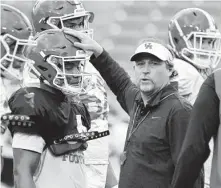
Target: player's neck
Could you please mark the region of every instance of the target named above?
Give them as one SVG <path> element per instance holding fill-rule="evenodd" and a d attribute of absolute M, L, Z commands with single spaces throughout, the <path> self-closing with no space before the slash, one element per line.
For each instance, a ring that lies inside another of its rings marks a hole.
<path fill-rule="evenodd" d="M 40 83 L 40 88 L 52 93 L 57 93 L 57 92 L 61 93 L 61 91 L 55 88 L 43 83 Z"/>

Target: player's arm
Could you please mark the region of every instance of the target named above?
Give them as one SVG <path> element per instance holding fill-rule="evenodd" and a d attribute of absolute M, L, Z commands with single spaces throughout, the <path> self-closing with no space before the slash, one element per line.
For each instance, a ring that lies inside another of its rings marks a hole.
<path fill-rule="evenodd" d="M 45 140 L 39 134 L 40 126 L 37 121 L 31 118 L 33 117 L 37 117 L 41 118 L 45 116 L 45 111 L 41 110 L 37 107 L 33 108 L 24 96 L 25 92 L 24 89 L 20 89 L 13 94 L 8 101 L 9 107 L 11 110 L 11 119 L 9 114 L 8 120 L 13 120 L 13 123 L 10 122 L 8 127 L 11 132 L 12 136 L 13 161 L 13 171 L 15 186 L 17 188 L 36 188 L 33 177 L 39 163 L 45 144 Z M 40 94 L 38 97 L 35 92 L 35 101 L 37 104 Z M 39 112 L 42 116 L 38 116 Z"/>
<path fill-rule="evenodd" d="M 0 120 L 0 131 L 1 129 L 0 134 L 0 152 L 1 162 L 0 167 L 1 165 L 1 173 L 4 165 L 3 162 L 4 162 L 2 154 L 3 150 L 4 142 L 4 137 L 8 135 L 5 135 L 6 130 L 8 125 L 8 123 L 9 122 L 5 121 Z M 10 110 L 7 104 L 6 97 L 6 93 L 4 88 L 2 82 L 0 82 L 0 91 L 1 89 L 0 96 L 0 118 L 1 120 L 1 116 L 6 113 L 10 112 Z"/>
<path fill-rule="evenodd" d="M 13 160 L 14 168 L 13 166 L 14 180 L 15 188 L 34 188 L 36 187 L 34 182 L 33 177 L 39 163 L 41 154 L 36 152 L 23 149 L 15 148 L 13 148 Z"/>
<path fill-rule="evenodd" d="M 14 177 L 15 188 L 36 188 L 33 178 L 34 175 L 39 164 L 40 158 L 41 158 L 41 154 L 45 145 L 45 143 L 41 136 L 36 135 L 32 135 L 25 133 L 18 133 L 18 132 L 14 134 L 12 142 L 13 154 L 13 161 L 14 165 L 13 169 Z"/>
<path fill-rule="evenodd" d="M 123 68 L 114 60 L 111 57 L 104 49 L 101 55 L 96 58 L 93 55 L 90 61 L 100 73 L 103 78 L 104 79 L 111 90 L 117 97 L 117 99 L 120 104 L 127 113 L 129 113 L 133 108 L 134 100 L 138 92 L 138 91 L 137 87 L 133 84 L 129 76 Z"/>
<path fill-rule="evenodd" d="M 219 100 L 214 88 L 214 79 L 213 82 L 213 86 L 210 84 L 212 77 L 208 77 L 204 84 L 203 84 L 201 88 L 198 96 L 192 110 L 190 119 L 189 123 L 184 142 L 182 146 L 176 166 L 174 175 L 172 183 L 172 188 L 181 188 L 192 187 L 197 178 L 204 163 L 208 157 L 210 152 L 209 144 L 211 137 L 215 135 L 218 129 L 219 125 Z"/>

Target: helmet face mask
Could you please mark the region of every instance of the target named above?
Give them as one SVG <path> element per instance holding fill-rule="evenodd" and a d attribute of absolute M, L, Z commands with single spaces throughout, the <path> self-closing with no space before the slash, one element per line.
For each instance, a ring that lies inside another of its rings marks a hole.
<path fill-rule="evenodd" d="M 221 59 L 221 37 L 220 33 L 208 33 L 196 32 L 192 32 L 187 38 L 187 47 L 182 49 L 181 53 L 183 58 L 188 61 L 193 62 L 199 67 L 203 69 L 210 68 L 215 68 L 220 61 Z"/>
<path fill-rule="evenodd" d="M 24 50 L 25 47 L 31 45 L 36 45 L 36 43 L 34 41 L 30 40 L 25 40 L 19 39 L 11 35 L 7 34 L 2 37 L 1 38 L 1 42 L 3 49 L 5 52 L 3 55 L 3 56 L 0 61 L 0 66 L 5 75 L 7 74 L 9 78 L 14 79 L 12 78 L 20 80 L 23 79 L 22 74 L 22 73 L 25 63 L 29 63 L 30 59 L 26 58 L 23 54 Z"/>
<path fill-rule="evenodd" d="M 200 69 L 211 69 L 215 68 L 221 59 L 221 35 L 215 24 L 214 20 L 208 13 L 200 9 L 194 8 L 187 8 L 189 9 L 184 9 L 177 13 L 171 21 L 169 25 L 169 41 L 178 57 L 179 57 L 191 63 L 195 66 Z"/>
<path fill-rule="evenodd" d="M 89 21 L 90 15 L 77 15 L 74 13 L 72 14 L 67 15 L 60 17 L 49 17 L 46 22 L 51 28 L 57 29 L 61 29 L 68 28 L 80 31 L 88 35 L 92 38 L 93 38 L 93 29 L 89 29 Z"/>
<path fill-rule="evenodd" d="M 87 57 L 83 56 L 82 57 L 77 55 L 79 57 L 65 57 L 52 55 L 47 58 L 47 62 L 53 66 L 56 70 L 57 73 L 53 81 L 53 85 L 66 93 L 83 93 L 85 92 L 83 84 L 83 79 L 84 81 L 85 77 L 90 77 L 91 75 L 84 72 L 84 70 L 85 64 L 88 59 Z"/>
<path fill-rule="evenodd" d="M 1 57 L 0 61 L 1 75 L 2 76 L 8 79 L 13 80 L 23 80 L 23 69 L 25 64 L 30 62 L 31 60 L 26 58 L 23 53 L 26 46 L 36 45 L 36 42 L 35 42 L 29 38 L 32 34 L 32 30 L 31 25 L 27 17 L 21 12 L 15 8 L 8 5 L 1 4 L 2 17 L 1 34 L 0 38 L 1 46 Z M 13 21 L 10 19 L 12 19 L 16 22 L 11 22 Z M 10 17 L 12 14 L 12 18 Z"/>
<path fill-rule="evenodd" d="M 71 1 L 63 0 L 65 1 L 60 1 L 40 0 L 42 1 L 37 1 L 37 2 L 33 9 L 32 15 L 33 23 L 35 27 L 36 32 L 40 32 L 44 30 L 51 29 L 60 29 L 67 28 L 74 29 L 78 30 L 87 34 L 92 38 L 93 36 L 93 29 L 89 29 L 89 23 L 93 23 L 92 22 L 94 18 L 94 14 L 91 12 L 85 11 L 85 10 L 82 4 L 78 1 Z M 80 19 L 81 18 L 83 19 L 83 23 L 79 25 L 75 23 L 71 24 L 71 22 L 75 22 L 74 20 Z"/>

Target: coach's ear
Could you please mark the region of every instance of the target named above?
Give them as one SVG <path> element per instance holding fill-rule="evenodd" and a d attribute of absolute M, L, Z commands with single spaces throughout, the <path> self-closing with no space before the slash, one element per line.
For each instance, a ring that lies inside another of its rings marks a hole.
<path fill-rule="evenodd" d="M 133 69 L 135 69 L 136 63 L 135 61 L 132 61 L 133 65 Z"/>
<path fill-rule="evenodd" d="M 168 76 L 171 77 L 173 72 L 173 69 L 169 67 L 168 70 Z"/>

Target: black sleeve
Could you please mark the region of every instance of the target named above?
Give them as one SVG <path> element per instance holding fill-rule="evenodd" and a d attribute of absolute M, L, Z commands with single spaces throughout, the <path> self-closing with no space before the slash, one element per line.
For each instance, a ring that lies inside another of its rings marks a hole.
<path fill-rule="evenodd" d="M 172 183 L 172 188 L 182 188 L 193 187 L 194 183 L 196 180 L 204 163 L 208 157 L 210 152 L 209 146 L 209 142 L 211 139 L 211 137 L 215 135 L 218 129 L 219 125 L 219 100 L 215 90 L 214 78 L 212 74 L 204 83 L 201 88 L 193 108 L 188 128 L 182 148 L 179 157 L 178 162 L 175 168 L 175 171 Z"/>
<path fill-rule="evenodd" d="M 184 105 L 180 107 L 180 106 L 176 109 L 173 110 L 168 123 L 168 130 L 169 140 L 171 155 L 173 162 L 174 166 L 175 166 L 178 160 L 178 157 L 184 140 L 188 125 L 192 107 L 190 104 L 186 103 L 184 103 Z"/>
<path fill-rule="evenodd" d="M 133 84 L 128 74 L 126 73 L 124 69 L 120 67 L 118 63 L 115 62 L 105 50 L 103 50 L 103 52 L 100 56 L 96 58 L 92 56 L 90 61 L 100 73 L 114 94 L 116 95 L 119 102 L 124 110 L 128 113 L 129 113 L 133 106 L 134 102 L 134 100 L 139 91 L 135 84 Z"/>
<path fill-rule="evenodd" d="M 8 104 L 10 109 L 13 114 L 19 114 L 32 115 L 36 114 L 35 109 L 36 108 L 32 108 L 32 104 L 34 101 L 30 99 L 30 100 L 25 96 L 27 95 L 24 89 L 18 89 L 10 98 Z"/>
<path fill-rule="evenodd" d="M 30 121 L 25 122 L 27 123 L 21 123 L 21 126 L 15 126 L 12 124 L 8 125 L 10 126 L 8 127 L 12 135 L 13 136 L 15 132 L 21 132 L 31 134 L 35 134 L 39 135 L 39 131 L 38 126 L 35 121 L 36 119 L 40 119 L 36 116 L 36 111 L 39 111 L 34 107 L 33 109 L 32 104 L 36 103 L 34 101 L 34 99 L 30 100 L 26 98 L 26 93 L 24 89 L 19 89 L 11 96 L 8 102 L 10 110 L 11 110 L 11 114 L 16 115 L 24 115 L 29 117 Z M 36 123 L 29 124 L 29 122 L 34 122 Z M 44 113 L 44 111 L 40 111 L 43 113 Z M 32 126 L 27 126 L 30 125 Z"/>

